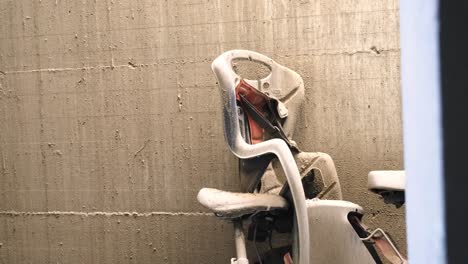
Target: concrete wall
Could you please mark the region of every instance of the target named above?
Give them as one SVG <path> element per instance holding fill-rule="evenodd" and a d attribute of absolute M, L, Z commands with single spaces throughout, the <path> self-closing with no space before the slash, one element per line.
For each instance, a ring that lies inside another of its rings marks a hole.
<path fill-rule="evenodd" d="M 223 140 L 216 80 L 210 70 L 210 62 L 223 51 L 235 48 L 251 49 L 265 54 L 300 73 L 305 81 L 307 98 L 298 132 L 298 141 L 305 150 L 327 152 L 334 157 L 344 189 L 344 197 L 365 207 L 367 224 L 387 228 L 404 247 L 404 212 L 385 205 L 366 189 L 366 174 L 371 169 L 402 169 L 402 145 L 400 107 L 398 1 L 373 0 L 299 1 L 216 1 L 212 0 L 180 1 L 145 0 L 129 1 L 0 0 L 0 155 L 1 159 L 0 200 L 0 263 L 225 263 L 234 253 L 231 226 L 208 214 L 195 200 L 196 193 L 203 186 L 232 190 L 238 189 L 236 160 L 228 151 Z"/>

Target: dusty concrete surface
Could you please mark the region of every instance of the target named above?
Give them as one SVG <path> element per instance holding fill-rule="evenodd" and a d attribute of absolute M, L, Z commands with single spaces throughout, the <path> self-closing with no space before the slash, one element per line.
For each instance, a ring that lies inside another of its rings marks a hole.
<path fill-rule="evenodd" d="M 0 0 L 0 7 L 0 263 L 226 263 L 233 254 L 232 227 L 207 214 L 194 197 L 202 186 L 237 190 L 236 163 L 223 142 L 218 95 L 215 80 L 209 66 L 211 61 L 223 51 L 235 48 L 251 49 L 265 54 L 300 73 L 304 77 L 307 97 L 298 140 L 305 150 L 326 152 L 334 157 L 344 189 L 344 197 L 363 206 L 368 211 L 367 224 L 387 228 L 399 243 L 404 245 L 404 212 L 385 205 L 366 190 L 366 174 L 371 169 L 402 169 L 402 145 L 400 109 L 398 1 L 345 0 L 329 1 L 146 1 Z"/>

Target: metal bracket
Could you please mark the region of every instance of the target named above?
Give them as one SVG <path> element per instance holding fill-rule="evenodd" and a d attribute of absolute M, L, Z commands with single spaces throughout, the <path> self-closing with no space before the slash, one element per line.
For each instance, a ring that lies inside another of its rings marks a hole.
<path fill-rule="evenodd" d="M 249 263 L 248 259 L 244 258 L 231 258 L 231 264 L 249 264 Z"/>
<path fill-rule="evenodd" d="M 391 239 L 389 237 L 381 228 L 376 229 L 370 233 L 370 235 L 364 238 L 361 238 L 361 241 L 366 242 L 371 242 L 375 243 L 377 247 L 381 250 L 384 256 L 393 264 L 407 264 L 408 262 L 401 254 L 393 243 Z M 390 252 L 389 249 L 393 250 L 393 252 Z M 384 241 L 382 238 L 383 236 L 385 239 Z M 381 233 L 378 236 L 377 233 Z"/>

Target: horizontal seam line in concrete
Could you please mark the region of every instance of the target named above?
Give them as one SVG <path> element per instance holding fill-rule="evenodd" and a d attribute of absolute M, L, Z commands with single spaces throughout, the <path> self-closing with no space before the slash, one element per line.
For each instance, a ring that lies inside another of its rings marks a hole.
<path fill-rule="evenodd" d="M 0 216 L 82 216 L 86 217 L 99 216 L 111 217 L 118 216 L 143 217 L 158 216 L 214 216 L 214 213 L 198 212 L 168 212 L 164 211 L 144 212 L 119 212 L 121 211 L 114 212 L 94 211 L 90 212 L 72 211 L 40 211 L 34 212 L 12 211 L 0 211 Z"/>
<path fill-rule="evenodd" d="M 100 70 L 104 69 L 125 68 L 134 69 L 161 65 L 161 63 L 151 63 L 147 64 L 136 64 L 133 66 L 128 64 L 118 65 L 105 65 L 89 66 L 81 67 L 47 68 L 26 70 L 6 71 L 1 71 L 1 73 L 5 75 L 10 74 L 26 73 L 45 72 L 56 72 L 77 71 L 81 71 Z M 386 54 L 399 53 L 401 49 L 395 48 L 397 49 L 390 49 L 378 50 L 378 54 L 371 50 L 357 50 L 351 51 L 331 52 L 327 52 L 307 54 L 308 57 L 319 56 L 329 56 L 344 55 L 351 56 L 359 54 L 373 54 L 377 56 L 381 54 Z M 277 57 L 293 57 L 306 56 L 305 54 L 292 54 L 294 55 L 280 56 Z M 178 62 L 179 64 L 190 63 L 198 63 L 203 61 L 187 61 L 183 62 Z"/>

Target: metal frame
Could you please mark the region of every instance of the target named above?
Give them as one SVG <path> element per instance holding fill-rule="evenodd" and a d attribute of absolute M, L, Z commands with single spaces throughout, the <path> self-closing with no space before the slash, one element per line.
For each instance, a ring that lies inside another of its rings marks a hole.
<path fill-rule="evenodd" d="M 246 247 L 245 238 L 243 233 L 242 220 L 241 218 L 234 220 L 234 232 L 235 238 L 236 252 L 237 258 L 232 258 L 231 260 L 231 264 L 248 264 L 249 262 L 247 258 Z"/>
<path fill-rule="evenodd" d="M 224 53 L 214 60 L 212 64 L 212 69 L 218 79 L 223 107 L 223 114 L 225 138 L 231 150 L 237 157 L 245 159 L 271 153 L 277 156 L 282 166 L 290 188 L 293 199 L 296 215 L 299 245 L 299 259 L 298 264 L 308 264 L 310 257 L 310 251 L 308 215 L 305 194 L 302 185 L 299 171 L 290 149 L 284 141 L 280 139 L 272 139 L 253 145 L 247 143 L 241 135 L 240 127 L 238 121 L 239 119 L 237 109 L 235 89 L 241 78 L 232 68 L 232 59 L 244 59 L 262 63 L 271 69 L 271 74 L 260 80 L 259 84 L 267 83 L 271 85 L 286 78 L 292 78 L 302 83 L 302 80 L 298 74 L 278 64 L 271 59 L 265 56 L 255 52 L 244 50 L 233 50 Z"/>

